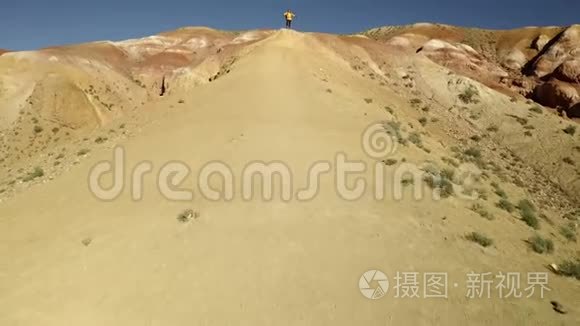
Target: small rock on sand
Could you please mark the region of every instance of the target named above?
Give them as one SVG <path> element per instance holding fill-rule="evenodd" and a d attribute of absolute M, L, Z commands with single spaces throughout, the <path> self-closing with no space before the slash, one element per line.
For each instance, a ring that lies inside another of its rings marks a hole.
<path fill-rule="evenodd" d="M 567 312 L 567 311 L 563 305 L 556 301 L 551 301 L 552 306 L 555 311 L 561 314 L 566 314 Z"/>

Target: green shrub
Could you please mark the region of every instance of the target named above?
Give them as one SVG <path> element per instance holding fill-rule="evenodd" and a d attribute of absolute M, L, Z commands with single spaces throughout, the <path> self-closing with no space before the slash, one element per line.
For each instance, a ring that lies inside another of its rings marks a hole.
<path fill-rule="evenodd" d="M 401 123 L 399 122 L 393 121 L 389 121 L 385 124 L 385 128 L 386 132 L 392 136 L 397 138 L 398 143 L 402 144 L 403 145 L 407 145 L 407 140 L 403 138 L 401 131 Z"/>
<path fill-rule="evenodd" d="M 395 165 L 398 161 L 395 159 L 385 159 L 387 160 L 383 160 L 383 162 L 385 165 L 390 166 Z"/>
<path fill-rule="evenodd" d="M 469 118 L 473 120 L 477 120 L 480 119 L 481 115 L 481 113 L 477 112 L 476 112 L 469 114 Z"/>
<path fill-rule="evenodd" d="M 107 142 L 107 138 L 105 137 L 99 137 L 101 136 L 97 137 L 95 140 L 95 143 L 100 144 L 105 142 L 106 140 Z"/>
<path fill-rule="evenodd" d="M 523 126 L 527 125 L 528 121 L 528 119 L 516 116 L 513 116 L 516 121 Z"/>
<path fill-rule="evenodd" d="M 471 207 L 471 210 L 475 212 L 485 219 L 492 220 L 494 219 L 494 216 L 485 209 L 481 204 L 477 203 Z"/>
<path fill-rule="evenodd" d="M 448 198 L 454 194 L 454 190 L 452 182 L 446 178 L 442 176 L 428 173 L 424 176 L 423 181 L 426 182 L 429 187 L 439 192 L 439 196 L 442 198 Z"/>
<path fill-rule="evenodd" d="M 416 132 L 412 132 L 411 134 L 410 132 L 408 139 L 409 141 L 417 146 L 421 147 L 422 145 L 422 141 L 421 136 L 420 134 Z"/>
<path fill-rule="evenodd" d="M 477 232 L 472 232 L 466 236 L 466 239 L 471 241 L 477 243 L 483 247 L 487 247 L 492 245 L 493 244 L 493 240 L 485 235 L 481 233 Z"/>
<path fill-rule="evenodd" d="M 422 117 L 418 120 L 419 122 L 422 126 L 426 126 L 426 125 L 428 121 L 429 120 L 425 117 Z"/>
<path fill-rule="evenodd" d="M 455 175 L 455 169 L 449 168 L 444 168 L 441 172 L 441 177 L 442 177 L 449 180 L 453 180 Z"/>
<path fill-rule="evenodd" d="M 530 202 L 526 199 L 522 200 L 518 203 L 518 208 L 523 221 L 529 226 L 535 229 L 539 229 L 539 221 L 536 215 L 536 210 L 532 203 Z"/>
<path fill-rule="evenodd" d="M 88 149 L 82 149 L 78 151 L 77 154 L 78 156 L 82 156 L 87 154 L 91 151 Z"/>
<path fill-rule="evenodd" d="M 44 173 L 43 169 L 39 167 L 35 167 L 33 171 L 29 172 L 22 180 L 25 182 L 28 182 L 40 177 L 44 176 Z"/>
<path fill-rule="evenodd" d="M 406 176 L 401 179 L 401 184 L 404 186 L 413 185 L 414 183 L 414 178 L 413 178 L 409 176 Z"/>
<path fill-rule="evenodd" d="M 568 241 L 576 242 L 577 240 L 576 231 L 576 227 L 574 223 L 571 222 L 568 224 L 560 227 L 560 234 L 564 236 Z"/>
<path fill-rule="evenodd" d="M 539 221 L 535 213 L 530 211 L 521 211 L 520 213 L 523 221 L 529 226 L 535 229 L 538 229 L 539 227 Z"/>
<path fill-rule="evenodd" d="M 527 199 L 523 199 L 518 202 L 518 209 L 523 210 L 527 210 L 534 211 L 535 213 L 536 209 L 535 206 Z"/>
<path fill-rule="evenodd" d="M 514 205 L 508 200 L 502 197 L 496 205 L 497 207 L 502 209 L 510 213 L 512 213 L 515 209 Z"/>
<path fill-rule="evenodd" d="M 565 133 L 573 136 L 575 134 L 576 130 L 576 126 L 570 125 L 564 129 L 563 130 Z"/>
<path fill-rule="evenodd" d="M 453 195 L 454 194 L 454 190 L 452 182 L 450 180 L 443 178 L 440 182 L 438 187 L 440 191 L 440 196 L 443 198 L 447 198 Z"/>
<path fill-rule="evenodd" d="M 569 277 L 574 277 L 579 280 L 580 280 L 580 259 L 576 259 L 575 261 L 571 260 L 564 261 L 564 262 L 559 265 L 559 273 L 562 275 Z"/>
<path fill-rule="evenodd" d="M 458 96 L 461 101 L 466 104 L 474 103 L 478 103 L 480 99 L 476 99 L 479 94 L 478 90 L 472 85 L 468 87 L 460 94 Z"/>
<path fill-rule="evenodd" d="M 550 239 L 543 238 L 539 235 L 535 235 L 535 236 L 529 239 L 528 241 L 530 245 L 531 248 L 537 253 L 541 254 L 548 253 L 552 253 L 554 250 L 554 245 L 552 240 Z"/>
<path fill-rule="evenodd" d="M 468 149 L 464 151 L 464 154 L 468 156 L 472 157 L 476 159 L 480 159 L 481 157 L 481 152 L 479 149 L 471 147 L 471 148 Z"/>
<path fill-rule="evenodd" d="M 476 142 L 478 142 L 482 139 L 481 136 L 477 135 L 474 135 L 470 137 L 470 139 Z"/>
<path fill-rule="evenodd" d="M 505 199 L 509 198 L 508 197 L 507 194 L 504 190 L 500 188 L 496 188 L 495 191 L 496 195 L 497 195 L 502 198 Z"/>
<path fill-rule="evenodd" d="M 421 100 L 417 98 L 414 98 L 410 100 L 410 103 L 414 106 L 420 105 L 422 102 Z"/>
<path fill-rule="evenodd" d="M 197 214 L 191 209 L 186 209 L 188 210 L 184 210 L 182 213 L 178 214 L 177 219 L 180 222 L 185 223 L 191 220 L 191 218 L 195 218 L 198 216 L 196 216 Z"/>

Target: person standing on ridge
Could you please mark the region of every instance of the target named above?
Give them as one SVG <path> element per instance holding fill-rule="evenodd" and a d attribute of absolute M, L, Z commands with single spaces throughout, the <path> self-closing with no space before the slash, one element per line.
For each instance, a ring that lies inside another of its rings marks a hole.
<path fill-rule="evenodd" d="M 295 15 L 289 8 L 284 14 L 285 20 L 286 18 L 286 28 L 291 28 L 292 20 L 294 19 Z"/>

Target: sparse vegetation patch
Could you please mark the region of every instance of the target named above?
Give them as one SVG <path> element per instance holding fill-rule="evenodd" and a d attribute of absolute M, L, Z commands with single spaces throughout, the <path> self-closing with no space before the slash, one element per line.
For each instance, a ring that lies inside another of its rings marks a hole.
<path fill-rule="evenodd" d="M 407 142 L 406 140 L 402 135 L 401 130 L 401 126 L 400 122 L 392 121 L 388 121 L 385 125 L 385 131 L 392 136 L 396 137 L 397 141 L 401 144 L 406 146 Z"/>
<path fill-rule="evenodd" d="M 82 149 L 78 151 L 77 154 L 79 156 L 83 156 L 89 153 L 91 151 L 88 149 Z"/>
<path fill-rule="evenodd" d="M 482 217 L 488 220 L 493 220 L 494 218 L 494 216 L 486 210 L 483 206 L 482 204 L 476 203 L 471 208 L 471 210 L 475 212 L 481 216 Z"/>
<path fill-rule="evenodd" d="M 576 229 L 576 225 L 572 222 L 560 227 L 560 234 L 565 237 L 568 241 L 575 242 L 577 241 Z"/>
<path fill-rule="evenodd" d="M 477 243 L 483 247 L 488 247 L 492 245 L 493 244 L 493 240 L 484 234 L 477 232 L 472 232 L 466 236 L 466 239 L 473 242 Z"/>
<path fill-rule="evenodd" d="M 385 159 L 387 160 L 383 160 L 383 162 L 385 165 L 390 166 L 395 165 L 398 161 L 395 159 Z"/>
<path fill-rule="evenodd" d="M 569 260 L 565 261 L 559 265 L 559 274 L 569 277 L 574 277 L 579 280 L 580 280 L 580 259 L 577 258 L 576 260 Z"/>
<path fill-rule="evenodd" d="M 539 229 L 539 221 L 536 215 L 536 209 L 532 203 L 529 200 L 526 199 L 522 200 L 518 203 L 518 208 L 523 221 L 529 226 L 535 229 Z"/>
<path fill-rule="evenodd" d="M 533 251 L 540 254 L 548 253 L 552 253 L 554 250 L 554 245 L 552 240 L 551 239 L 543 238 L 538 235 L 534 236 L 528 240 L 528 242 Z"/>
<path fill-rule="evenodd" d="M 29 172 L 22 180 L 25 182 L 28 182 L 40 177 L 44 176 L 44 173 L 43 169 L 39 167 L 35 167 L 33 171 Z"/>
<path fill-rule="evenodd" d="M 563 132 L 572 136 L 575 135 L 576 131 L 576 126 L 571 125 L 567 126 L 564 130 L 563 128 Z"/>
<path fill-rule="evenodd" d="M 458 96 L 461 101 L 466 104 L 471 104 L 471 103 L 475 104 L 479 103 L 479 98 L 478 100 L 479 93 L 477 89 L 472 85 L 468 87 L 461 93 Z"/>
<path fill-rule="evenodd" d="M 511 213 L 515 210 L 515 206 L 507 199 L 505 198 L 501 198 L 497 204 L 496 204 L 498 208 L 500 208 L 510 213 Z"/>

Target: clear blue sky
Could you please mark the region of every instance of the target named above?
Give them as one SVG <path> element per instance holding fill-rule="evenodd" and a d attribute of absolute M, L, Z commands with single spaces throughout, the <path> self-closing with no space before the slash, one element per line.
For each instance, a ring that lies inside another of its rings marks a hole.
<path fill-rule="evenodd" d="M 0 0 L 0 48 L 24 50 L 56 45 L 102 40 L 118 40 L 149 35 L 184 26 L 208 26 L 216 28 L 233 30 L 263 28 L 278 28 L 283 25 L 282 12 L 289 7 L 298 15 L 294 25 L 298 30 L 340 33 L 352 33 L 379 26 L 405 24 L 417 22 L 438 22 L 466 26 L 474 26 L 498 29 L 534 25 L 567 25 L 580 22 L 580 0 L 480 0 L 476 1 L 462 0 L 247 0 L 91 0 Z"/>

